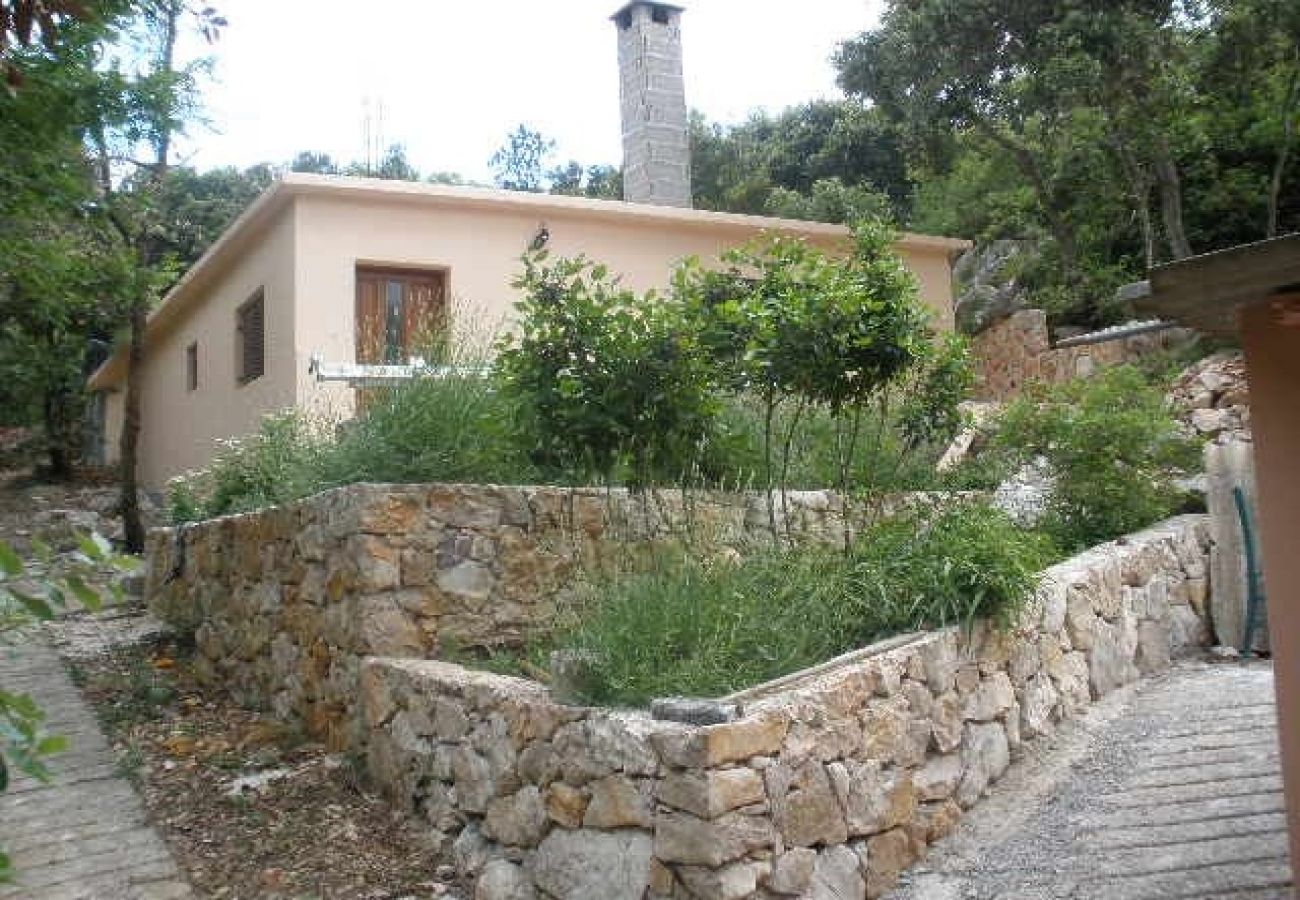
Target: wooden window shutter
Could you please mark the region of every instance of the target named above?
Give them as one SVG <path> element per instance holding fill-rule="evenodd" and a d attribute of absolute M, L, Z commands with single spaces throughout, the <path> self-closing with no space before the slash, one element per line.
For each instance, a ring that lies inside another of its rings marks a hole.
<path fill-rule="evenodd" d="M 195 391 L 198 387 L 198 342 L 193 342 L 187 347 L 186 354 L 186 386 L 188 391 Z"/>
<path fill-rule="evenodd" d="M 238 344 L 240 353 L 239 378 L 241 382 L 247 382 L 261 377 L 265 370 L 265 328 L 264 291 L 260 287 L 252 297 L 241 306 L 237 312 L 238 328 Z"/>

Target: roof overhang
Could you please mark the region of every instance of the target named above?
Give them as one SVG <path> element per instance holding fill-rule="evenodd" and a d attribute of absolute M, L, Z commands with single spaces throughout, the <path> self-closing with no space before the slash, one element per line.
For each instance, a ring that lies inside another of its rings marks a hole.
<path fill-rule="evenodd" d="M 1240 334 L 1239 313 L 1243 307 L 1277 300 L 1280 296 L 1300 294 L 1300 232 L 1264 241 L 1242 245 L 1158 266 L 1150 270 L 1148 281 L 1127 286 L 1122 295 L 1131 300 L 1138 311 L 1189 326 L 1207 335 L 1230 337 Z"/>
<path fill-rule="evenodd" d="M 146 328 L 146 343 L 178 319 L 215 279 L 299 196 L 361 202 L 418 205 L 433 208 L 525 213 L 556 221 L 571 217 L 629 225 L 644 224 L 735 233 L 740 240 L 747 233 L 767 231 L 816 240 L 846 240 L 850 231 L 843 225 L 576 197 L 401 181 L 287 172 L 250 205 L 171 289 L 150 316 Z M 903 251 L 942 253 L 950 260 L 971 246 L 971 241 L 903 232 L 895 245 Z M 92 374 L 88 383 L 92 390 L 110 389 L 118 385 L 126 373 L 126 349 L 121 347 Z"/>

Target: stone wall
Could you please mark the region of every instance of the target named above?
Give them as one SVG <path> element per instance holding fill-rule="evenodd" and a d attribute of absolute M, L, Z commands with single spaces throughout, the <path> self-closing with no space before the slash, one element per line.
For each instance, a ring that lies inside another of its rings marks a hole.
<path fill-rule="evenodd" d="M 1202 641 L 1208 540 L 1204 516 L 1185 516 L 1095 549 L 1047 571 L 1041 588 L 1013 628 L 1000 633 L 980 625 L 968 634 L 954 629 L 903 639 L 741 696 L 737 720 L 699 727 L 652 719 L 647 713 L 560 705 L 542 685 L 434 661 L 370 659 L 364 663 L 361 700 L 370 773 L 390 798 L 451 841 L 461 871 L 477 878 L 477 900 L 689 898 L 878 898 L 930 843 L 946 834 L 1007 766 L 1023 742 L 1048 732 L 1092 700 L 1167 664 L 1172 653 Z"/>
<path fill-rule="evenodd" d="M 1186 329 L 1168 329 L 1100 343 L 1068 348 L 1052 348 L 1046 314 L 1043 310 L 1022 310 L 1012 314 L 979 334 L 973 339 L 978 399 L 1004 401 L 1014 398 L 1030 382 L 1053 384 L 1091 375 L 1100 369 L 1135 362 L 1149 354 L 1186 340 L 1188 333 Z"/>
<path fill-rule="evenodd" d="M 419 658 L 438 655 L 445 646 L 484 647 L 522 643 L 530 634 L 547 631 L 579 571 L 619 565 L 654 543 L 686 536 L 701 548 L 741 550 L 757 541 L 771 541 L 763 495 L 667 491 L 636 495 L 617 490 L 440 485 L 406 486 L 361 484 L 336 489 L 281 507 L 150 533 L 145 593 L 151 609 L 164 620 L 196 635 L 198 674 L 231 690 L 242 703 L 272 710 L 338 748 L 354 745 L 354 708 L 360 660 L 367 655 Z M 825 491 L 794 492 L 778 510 L 779 529 L 799 539 L 839 539 L 843 520 L 839 498 Z"/>

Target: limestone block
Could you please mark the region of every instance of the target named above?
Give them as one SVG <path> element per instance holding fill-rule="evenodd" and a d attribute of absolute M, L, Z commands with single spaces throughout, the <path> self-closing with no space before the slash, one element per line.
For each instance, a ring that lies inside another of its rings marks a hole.
<path fill-rule="evenodd" d="M 949 692 L 936 699 L 931 716 L 932 741 L 941 754 L 955 751 L 960 745 L 965 731 L 962 716 L 963 704 L 959 696 L 954 692 Z"/>
<path fill-rule="evenodd" d="M 914 779 L 918 800 L 923 801 L 931 801 L 947 799 L 954 792 L 964 773 L 960 755 L 955 754 L 933 757 L 915 773 Z"/>
<path fill-rule="evenodd" d="M 561 727 L 555 732 L 554 743 L 565 779 L 576 785 L 617 772 L 645 776 L 656 774 L 659 766 L 658 760 L 648 741 L 615 715 L 597 716 Z"/>
<path fill-rule="evenodd" d="M 1075 585 L 1069 588 L 1067 592 L 1066 632 L 1073 647 L 1082 650 L 1091 650 L 1099 620 L 1094 608 L 1094 599 L 1083 587 Z"/>
<path fill-rule="evenodd" d="M 1051 678 L 1045 673 L 1040 672 L 1026 684 L 1020 704 L 1020 728 L 1022 736 L 1031 739 L 1048 732 L 1052 728 L 1053 712 L 1057 706 L 1060 695 Z"/>
<path fill-rule="evenodd" d="M 826 848 L 817 857 L 809 889 L 805 896 L 809 900 L 863 900 L 866 896 L 866 885 L 858 855 L 848 847 L 840 845 Z"/>
<path fill-rule="evenodd" d="M 778 836 L 770 820 L 765 817 L 732 813 L 713 820 L 704 820 L 686 813 L 662 810 L 655 816 L 653 854 L 664 862 L 717 867 L 741 857 L 754 850 L 771 848 Z M 587 834 L 600 832 L 581 832 Z"/>
<path fill-rule="evenodd" d="M 844 815 L 833 791 L 826 767 L 814 760 L 795 768 L 781 764 L 769 768 L 764 775 L 774 823 L 781 834 L 786 846 L 810 846 L 816 844 L 838 844 L 846 840 L 848 835 Z"/>
<path fill-rule="evenodd" d="M 1066 582 L 1045 574 L 1039 586 L 1039 599 L 1043 605 L 1043 618 L 1040 625 L 1041 629 L 1051 635 L 1065 628 L 1066 602 Z"/>
<path fill-rule="evenodd" d="M 1094 643 L 1088 656 L 1089 668 L 1089 682 L 1093 699 L 1101 698 L 1116 688 L 1134 681 L 1139 674 L 1134 662 L 1138 641 L 1137 623 L 1130 614 L 1113 623 L 1099 622 L 1094 635 Z"/>
<path fill-rule="evenodd" d="M 453 843 L 452 853 L 457 872 L 464 876 L 474 876 L 481 872 L 490 859 L 492 850 L 490 843 L 483 837 L 477 823 L 471 821 L 461 831 Z"/>
<path fill-rule="evenodd" d="M 734 809 L 762 802 L 766 796 L 763 777 L 748 767 L 722 770 L 673 772 L 658 784 L 657 797 L 660 802 L 707 819 L 715 818 Z"/>
<path fill-rule="evenodd" d="M 926 682 L 931 692 L 937 695 L 945 693 L 952 688 L 957 666 L 956 634 L 950 630 L 924 643 L 919 651 L 921 660 L 924 666 Z"/>
<path fill-rule="evenodd" d="M 529 785 L 509 796 L 494 799 L 489 802 L 482 828 L 484 835 L 502 844 L 525 847 L 536 846 L 545 832 L 548 818 L 546 809 L 537 786 Z"/>
<path fill-rule="evenodd" d="M 801 895 L 811 882 L 818 855 L 815 850 L 808 848 L 793 848 L 776 858 L 766 887 L 770 892 L 781 895 Z"/>
<path fill-rule="evenodd" d="M 920 850 L 904 829 L 898 828 L 875 836 L 867 840 L 866 895 L 869 899 L 883 896 L 896 882 L 900 873 L 915 861 L 920 854 Z"/>
<path fill-rule="evenodd" d="M 643 791 L 638 784 L 623 776 L 615 775 L 593 782 L 590 787 L 591 797 L 583 821 L 585 828 L 614 829 L 629 827 L 651 827 L 653 816 L 652 805 L 647 791 Z"/>
<path fill-rule="evenodd" d="M 916 821 L 926 829 L 926 842 L 933 843 L 951 834 L 959 823 L 962 815 L 962 808 L 954 801 L 950 799 L 939 802 L 923 804 L 918 810 Z"/>
<path fill-rule="evenodd" d="M 679 866 L 676 874 L 691 896 L 711 900 L 741 900 L 752 896 L 757 887 L 759 867 L 756 863 L 743 861 L 730 864 L 719 869 L 694 866 Z"/>
<path fill-rule="evenodd" d="M 982 679 L 980 684 L 966 699 L 963 709 L 963 718 L 968 721 L 991 721 L 1006 714 L 1015 703 L 1015 691 L 1010 679 L 1004 671 L 998 671 L 989 677 Z"/>
<path fill-rule="evenodd" d="M 861 712 L 861 728 L 863 739 L 861 754 L 865 759 L 886 762 L 892 761 L 899 756 L 907 753 L 908 731 L 911 716 L 908 701 L 899 693 L 893 697 L 874 701 Z"/>
<path fill-rule="evenodd" d="M 1138 670 L 1143 674 L 1148 674 L 1165 669 L 1170 665 L 1171 643 L 1171 625 L 1155 621 L 1143 621 L 1138 624 L 1138 641 L 1135 661 Z"/>
<path fill-rule="evenodd" d="M 421 657 L 426 649 L 424 633 L 409 615 L 400 608 L 394 595 L 384 594 L 362 598 L 357 602 L 358 632 L 362 652 L 380 656 L 397 657 Z"/>
<path fill-rule="evenodd" d="M 961 758 L 965 772 L 956 792 L 955 799 L 964 808 L 968 808 L 979 798 L 990 783 L 998 778 L 1008 767 L 1010 760 L 1006 731 L 999 723 L 982 724 L 971 723 L 966 726 L 966 734 L 962 745 Z"/>
<path fill-rule="evenodd" d="M 581 826 L 587 809 L 588 799 L 584 791 L 561 782 L 555 782 L 546 789 L 545 805 L 548 816 L 559 825 L 568 828 L 577 828 Z"/>
<path fill-rule="evenodd" d="M 649 885 L 653 843 L 650 833 L 642 831 L 598 831 L 554 829 L 541 843 L 532 862 L 533 882 L 549 895 L 568 900 L 641 900 Z"/>
<path fill-rule="evenodd" d="M 910 772 L 896 768 L 884 769 L 877 763 L 847 760 L 830 764 L 827 769 L 850 836 L 860 836 L 878 833 L 906 822 L 914 812 L 917 802 L 917 790 Z"/>
<path fill-rule="evenodd" d="M 531 880 L 520 866 L 505 859 L 496 859 L 486 865 L 475 886 L 474 900 L 535 900 L 536 893 Z"/>
<path fill-rule="evenodd" d="M 362 593 L 376 593 L 393 590 L 400 586 L 400 552 L 385 539 L 371 535 L 355 535 L 347 540 L 347 557 L 355 570 L 355 588 Z"/>

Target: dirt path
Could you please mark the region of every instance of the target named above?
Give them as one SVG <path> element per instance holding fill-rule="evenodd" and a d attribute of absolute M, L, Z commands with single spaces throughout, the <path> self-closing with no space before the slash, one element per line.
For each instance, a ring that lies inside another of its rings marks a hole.
<path fill-rule="evenodd" d="M 1283 900 L 1292 896 L 1276 731 L 1272 669 L 1268 663 L 1211 663 L 1185 662 L 1167 673 L 1111 695 L 1018 763 L 950 838 L 940 843 L 889 897 L 893 900 L 1074 900 Z"/>

